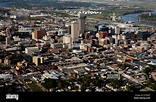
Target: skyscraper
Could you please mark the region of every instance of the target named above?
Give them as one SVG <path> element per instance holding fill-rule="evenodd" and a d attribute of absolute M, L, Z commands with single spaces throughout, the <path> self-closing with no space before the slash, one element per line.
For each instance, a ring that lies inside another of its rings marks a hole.
<path fill-rule="evenodd" d="M 77 41 L 79 37 L 79 31 L 78 22 L 74 21 L 72 22 L 71 23 L 71 34 L 72 42 Z"/>
<path fill-rule="evenodd" d="M 85 31 L 85 21 L 86 15 L 84 14 L 80 14 L 82 13 L 78 14 L 78 18 L 79 28 L 79 33 L 84 33 Z"/>
<path fill-rule="evenodd" d="M 120 34 L 120 29 L 117 25 L 117 27 L 115 27 L 115 34 Z"/>
<path fill-rule="evenodd" d="M 10 41 L 11 34 L 10 29 L 8 26 L 6 29 L 6 46 L 10 45 L 11 42 Z"/>
<path fill-rule="evenodd" d="M 8 37 L 6 37 L 6 46 L 10 45 L 10 38 Z"/>

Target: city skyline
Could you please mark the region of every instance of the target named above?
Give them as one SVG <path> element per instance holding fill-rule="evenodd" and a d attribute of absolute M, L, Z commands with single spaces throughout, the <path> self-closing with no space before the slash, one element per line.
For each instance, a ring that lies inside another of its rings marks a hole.
<path fill-rule="evenodd" d="M 2 2 L 3 5 L 0 9 L 0 86 L 0 92 L 6 92 L 4 100 L 21 100 L 22 95 L 19 93 L 27 93 L 30 95 L 36 92 L 44 94 L 48 97 L 47 93 L 51 95 L 54 93 L 63 92 L 72 92 L 73 94 L 77 92 L 84 92 L 86 93 L 91 92 L 96 93 L 101 92 L 103 97 L 110 98 L 108 93 L 111 93 L 115 95 L 112 99 L 116 97 L 121 99 L 123 98 L 117 95 L 119 91 L 126 96 L 127 92 L 129 100 L 144 99 L 148 101 L 153 98 L 152 94 L 148 94 L 156 92 L 156 15 L 155 6 L 150 2 L 145 6 L 146 0 L 144 2 L 131 0 L 106 0 L 102 3 L 77 1 L 51 0 L 24 0 L 12 1 L 8 0 L 8 2 Z M 145 91 L 147 94 L 143 94 Z M 141 95 L 147 95 L 145 96 L 139 96 Z M 129 95 L 131 92 L 132 96 Z"/>

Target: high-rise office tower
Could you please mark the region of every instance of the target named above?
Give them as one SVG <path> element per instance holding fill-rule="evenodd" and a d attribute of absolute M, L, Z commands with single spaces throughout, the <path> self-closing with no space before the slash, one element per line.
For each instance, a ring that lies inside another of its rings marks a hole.
<path fill-rule="evenodd" d="M 79 28 L 79 33 L 84 33 L 85 31 L 85 21 L 86 15 L 84 14 L 80 14 L 82 13 L 78 14 L 78 18 Z"/>
<path fill-rule="evenodd" d="M 6 37 L 6 46 L 10 45 L 10 38 L 8 37 Z"/>
<path fill-rule="evenodd" d="M 10 41 L 11 34 L 10 29 L 8 26 L 6 29 L 6 46 L 10 45 L 11 42 Z"/>
<path fill-rule="evenodd" d="M 71 34 L 72 42 L 77 41 L 79 37 L 79 29 L 78 25 L 79 27 L 78 22 L 74 21 L 72 22 L 71 23 Z"/>
<path fill-rule="evenodd" d="M 71 34 L 71 25 L 67 25 L 67 33 Z"/>
<path fill-rule="evenodd" d="M 120 28 L 119 27 L 115 27 L 115 34 L 120 34 Z"/>

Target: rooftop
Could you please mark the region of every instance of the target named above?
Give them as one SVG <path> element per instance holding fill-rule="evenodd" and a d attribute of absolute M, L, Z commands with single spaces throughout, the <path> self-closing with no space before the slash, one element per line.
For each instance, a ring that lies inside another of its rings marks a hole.
<path fill-rule="evenodd" d="M 75 65 L 63 66 L 64 69 L 72 69 L 80 67 L 87 67 L 88 65 L 84 63 L 79 64 Z"/>

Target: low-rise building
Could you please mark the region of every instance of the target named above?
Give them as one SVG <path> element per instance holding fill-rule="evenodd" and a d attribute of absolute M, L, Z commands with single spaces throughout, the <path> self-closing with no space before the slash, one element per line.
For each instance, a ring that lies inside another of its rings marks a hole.
<path fill-rule="evenodd" d="M 72 40 L 71 35 L 67 35 L 63 36 L 63 43 L 70 44 L 68 43 L 72 43 Z"/>
<path fill-rule="evenodd" d="M 79 63 L 81 64 L 70 65 L 62 66 L 58 66 L 58 69 L 61 71 L 66 71 L 64 72 L 74 70 L 76 69 L 80 69 L 83 68 L 88 67 L 88 65 L 84 63 Z"/>
<path fill-rule="evenodd" d="M 35 56 L 33 58 L 33 62 L 37 65 L 35 66 L 39 66 L 39 65 L 44 63 L 44 58 L 43 57 Z"/>
<path fill-rule="evenodd" d="M 31 54 L 35 52 L 38 52 L 39 51 L 38 47 L 26 47 L 25 50 L 26 55 L 27 54 Z"/>

